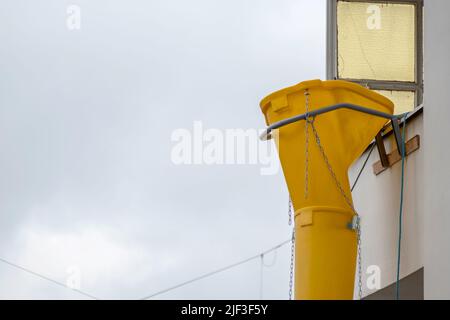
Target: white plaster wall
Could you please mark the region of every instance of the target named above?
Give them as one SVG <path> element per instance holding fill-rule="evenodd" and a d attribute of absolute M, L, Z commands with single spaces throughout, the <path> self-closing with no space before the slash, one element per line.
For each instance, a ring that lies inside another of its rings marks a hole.
<path fill-rule="evenodd" d="M 424 101 L 426 108 L 424 115 L 424 129 L 426 133 L 424 144 L 425 167 L 424 172 L 426 217 L 425 222 L 424 281 L 425 299 L 450 299 L 450 167 L 450 150 L 447 145 L 450 138 L 450 20 L 450 0 L 425 0 L 425 32 L 424 36 L 425 46 L 425 94 Z"/>
<path fill-rule="evenodd" d="M 396 278 L 400 194 L 401 162 L 377 176 L 373 173 L 372 164 L 379 160 L 378 149 L 374 149 L 366 168 L 360 179 L 353 193 L 353 198 L 355 206 L 362 218 L 362 255 L 363 277 L 363 297 L 378 290 L 370 289 L 366 286 L 367 275 L 366 271 L 369 266 L 374 265 L 379 266 L 381 273 L 381 289 L 395 282 Z M 407 157 L 405 167 L 405 192 L 403 217 L 403 229 L 401 259 L 401 278 L 408 275 L 423 267 L 423 216 L 424 212 L 423 189 L 423 173 L 424 153 L 422 148 Z M 408 124 L 406 134 L 408 140 L 415 135 L 420 135 L 423 139 L 423 118 L 420 114 Z M 349 173 L 351 184 L 355 179 L 366 157 L 366 153 L 353 166 Z M 387 152 L 391 151 L 391 146 L 394 141 L 392 136 L 385 141 Z M 355 287 L 355 298 L 358 291 Z"/>
<path fill-rule="evenodd" d="M 406 163 L 405 198 L 401 264 L 401 278 L 424 266 L 424 281 L 425 299 L 450 299 L 450 151 L 448 144 L 450 135 L 450 0 L 425 0 L 424 17 L 424 69 L 425 75 L 424 114 L 418 117 L 408 126 L 407 135 L 409 139 L 417 133 L 421 136 L 421 149 L 409 156 Z M 376 150 L 372 154 L 368 167 L 362 176 L 353 194 L 355 205 L 362 217 L 362 244 L 363 270 L 372 265 L 378 265 L 381 269 L 381 288 L 385 287 L 395 282 L 396 274 L 399 200 L 400 194 L 400 163 L 378 176 L 373 175 L 371 165 L 379 159 Z M 354 164 L 349 173 L 352 182 L 365 158 L 363 156 Z M 375 292 L 363 285 L 363 295 Z M 363 284 L 366 283 L 367 276 L 363 271 Z"/>

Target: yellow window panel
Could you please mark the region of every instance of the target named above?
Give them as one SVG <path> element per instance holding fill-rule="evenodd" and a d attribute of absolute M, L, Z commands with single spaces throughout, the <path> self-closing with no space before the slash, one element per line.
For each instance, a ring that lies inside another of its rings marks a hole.
<path fill-rule="evenodd" d="M 392 101 L 395 105 L 394 114 L 401 114 L 407 112 L 413 111 L 415 106 L 415 92 L 411 91 L 394 91 L 378 90 L 377 92 L 383 95 Z"/>
<path fill-rule="evenodd" d="M 337 10 L 338 46 L 338 78 L 385 80 L 415 82 L 415 6 L 411 4 L 352 2 L 338 1 Z"/>

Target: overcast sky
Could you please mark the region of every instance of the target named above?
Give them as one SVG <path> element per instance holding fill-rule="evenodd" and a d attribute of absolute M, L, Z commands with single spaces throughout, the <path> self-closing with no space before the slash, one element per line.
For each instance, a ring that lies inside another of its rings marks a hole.
<path fill-rule="evenodd" d="M 258 165 L 176 165 L 171 161 L 172 133 L 180 127 L 191 131 L 195 120 L 202 121 L 203 128 L 263 128 L 265 124 L 258 102 L 270 92 L 305 80 L 325 77 L 325 1 L 309 0 L 126 0 L 41 0 L 1 0 L 0 10 L 0 257 L 65 284 L 74 269 L 81 271 L 81 290 L 103 299 L 138 299 L 201 274 L 259 253 L 291 237 L 287 214 L 287 191 L 282 174 L 262 176 Z M 256 260 L 157 297 L 163 299 L 257 299 L 260 295 L 260 262 Z M 86 297 L 0 262 L 0 298 L 77 299 Z M 285 246 L 266 258 L 266 264 L 274 266 L 264 268 L 263 298 L 286 299 L 288 294 L 290 247 Z M 81 30 L 67 28 L 67 7 L 72 4 L 81 8 Z"/>

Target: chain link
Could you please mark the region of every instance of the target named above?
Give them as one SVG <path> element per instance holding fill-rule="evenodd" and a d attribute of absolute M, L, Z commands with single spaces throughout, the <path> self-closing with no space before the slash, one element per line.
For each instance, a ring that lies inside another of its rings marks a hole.
<path fill-rule="evenodd" d="M 289 195 L 288 210 L 288 225 L 291 226 L 292 224 L 292 201 L 290 196 Z"/>

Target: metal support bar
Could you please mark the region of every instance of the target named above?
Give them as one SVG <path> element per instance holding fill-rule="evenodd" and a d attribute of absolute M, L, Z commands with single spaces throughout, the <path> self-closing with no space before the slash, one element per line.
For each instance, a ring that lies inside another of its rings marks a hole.
<path fill-rule="evenodd" d="M 395 118 L 391 120 L 391 121 L 394 134 L 397 146 L 398 152 L 401 152 L 402 148 L 402 137 L 400 132 L 399 121 L 398 117 Z"/>
<path fill-rule="evenodd" d="M 384 118 L 391 121 L 393 130 L 397 144 L 398 150 L 401 150 L 401 143 L 402 139 L 401 135 L 398 120 L 404 115 L 393 115 L 382 112 L 364 107 L 357 105 L 345 103 L 341 103 L 343 104 L 338 104 L 311 111 L 307 113 L 299 115 L 276 122 L 269 126 L 266 130 L 260 137 L 261 140 L 267 140 L 271 138 L 271 134 L 272 130 L 278 129 L 289 124 L 300 121 L 326 113 L 340 109 L 349 109 L 355 111 L 364 113 L 378 117 Z"/>

